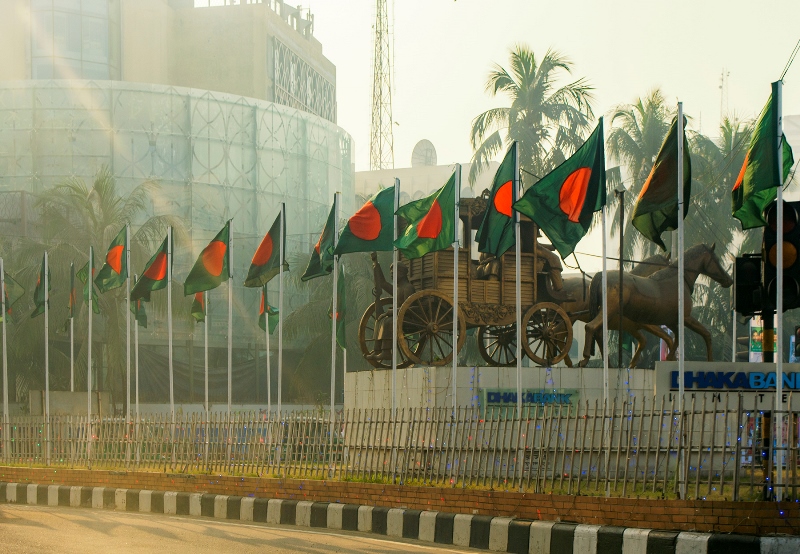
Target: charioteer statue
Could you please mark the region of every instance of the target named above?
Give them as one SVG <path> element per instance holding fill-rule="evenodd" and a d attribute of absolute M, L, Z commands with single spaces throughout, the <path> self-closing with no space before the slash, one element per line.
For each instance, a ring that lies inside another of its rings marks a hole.
<path fill-rule="evenodd" d="M 393 313 L 391 308 L 383 312 L 379 301 L 383 290 L 390 295 L 394 295 L 391 281 L 387 281 L 377 258 L 377 253 L 373 252 L 371 256 L 373 267 L 373 275 L 375 286 L 373 293 L 376 299 L 375 328 L 375 348 L 373 352 L 364 357 L 369 360 L 391 360 L 393 343 L 392 336 L 392 325 Z M 398 309 L 416 290 L 408 279 L 408 268 L 402 263 L 398 263 L 397 284 L 398 289 L 397 300 Z M 394 269 L 393 264 L 390 268 L 390 277 Z"/>

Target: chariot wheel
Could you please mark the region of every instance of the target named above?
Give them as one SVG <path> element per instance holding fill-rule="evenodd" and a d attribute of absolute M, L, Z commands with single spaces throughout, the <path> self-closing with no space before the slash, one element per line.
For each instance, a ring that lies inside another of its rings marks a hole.
<path fill-rule="evenodd" d="M 480 327 L 477 338 L 479 350 L 483 359 L 492 366 L 501 367 L 512 366 L 516 364 L 516 350 L 517 346 L 516 333 L 516 324 L 512 324 L 501 326 L 489 325 Z"/>
<path fill-rule="evenodd" d="M 452 361 L 453 353 L 453 304 L 450 296 L 435 290 L 424 290 L 411 295 L 403 304 L 398 313 L 398 327 L 403 331 L 398 337 L 399 348 L 407 358 L 418 364 L 433 366 L 446 365 Z M 458 321 L 458 342 L 455 349 L 457 353 L 463 346 L 466 336 L 466 324 L 464 315 L 460 311 Z"/>
<path fill-rule="evenodd" d="M 558 305 L 546 302 L 533 305 L 526 313 L 523 319 L 524 325 L 524 338 L 523 347 L 528 357 L 541 366 L 551 366 L 563 360 L 568 355 L 573 339 L 573 332 L 572 323 L 566 312 Z"/>
<path fill-rule="evenodd" d="M 366 310 L 360 322 L 358 332 L 359 344 L 363 355 L 368 362 L 374 367 L 380 369 L 392 369 L 392 364 L 391 360 L 374 360 L 366 357 L 372 353 L 376 347 L 377 337 L 376 339 L 375 302 L 372 302 Z M 402 349 L 398 348 L 397 368 L 404 368 L 409 367 L 412 363 L 403 353 Z M 392 307 L 392 297 L 379 299 L 380 304 L 384 312 Z"/>

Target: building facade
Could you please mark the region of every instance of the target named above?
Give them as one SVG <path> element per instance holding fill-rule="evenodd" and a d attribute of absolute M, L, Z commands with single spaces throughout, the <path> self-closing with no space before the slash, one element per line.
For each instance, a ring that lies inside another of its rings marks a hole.
<path fill-rule="evenodd" d="M 0 234 L 26 234 L 37 225 L 33 199 L 67 178 L 80 178 L 89 184 L 103 166 L 110 169 L 123 196 L 147 180 L 159 185 L 147 215 L 178 215 L 187 229 L 187 244 L 176 245 L 175 279 L 182 282 L 200 251 L 229 218 L 233 220 L 235 358 L 244 377 L 233 401 L 265 401 L 265 374 L 263 333 L 257 327 L 260 291 L 239 287 L 258 243 L 285 203 L 287 216 L 287 258 L 310 252 L 326 219 L 335 191 L 343 192 L 343 213 L 352 213 L 354 201 L 353 143 L 349 134 L 336 125 L 336 74 L 334 65 L 322 55 L 322 46 L 313 36 L 313 16 L 276 1 L 196 8 L 191 0 L 5 0 L 0 11 Z M 186 367 L 176 369 L 176 391 L 180 400 L 196 400 L 202 388 L 202 354 L 194 356 L 193 327 L 188 321 L 176 323 L 176 359 Z M 147 372 L 160 372 L 167 328 L 156 319 L 140 338 L 154 348 L 143 358 L 144 386 Z M 220 291 L 218 301 L 211 300 L 209 336 L 212 346 L 224 349 L 227 339 L 227 301 Z M 285 309 L 288 313 L 307 302 L 307 292 L 287 286 Z M 277 278 L 269 286 L 277 303 Z M 151 400 L 164 400 L 154 385 Z M 290 356 L 295 344 L 287 339 L 285 346 Z M 224 389 L 211 395 L 225 397 Z"/>

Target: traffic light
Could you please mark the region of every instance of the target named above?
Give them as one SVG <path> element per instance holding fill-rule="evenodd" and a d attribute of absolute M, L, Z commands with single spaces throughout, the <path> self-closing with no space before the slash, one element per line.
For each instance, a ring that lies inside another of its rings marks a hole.
<path fill-rule="evenodd" d="M 783 227 L 784 239 L 782 247 L 783 265 L 783 311 L 800 307 L 800 224 L 800 201 L 784 202 L 784 214 Z M 763 270 L 763 302 L 765 307 L 776 308 L 777 278 L 777 258 L 779 249 L 777 243 L 777 201 L 766 208 L 765 215 L 767 225 L 764 229 L 762 248 Z"/>
<path fill-rule="evenodd" d="M 761 254 L 746 254 L 735 259 L 734 272 L 734 299 L 736 312 L 743 316 L 752 316 L 761 312 L 762 308 L 761 298 L 762 258 Z"/>

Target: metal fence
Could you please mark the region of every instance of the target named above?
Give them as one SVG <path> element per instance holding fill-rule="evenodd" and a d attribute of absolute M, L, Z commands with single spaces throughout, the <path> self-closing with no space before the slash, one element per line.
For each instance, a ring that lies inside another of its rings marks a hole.
<path fill-rule="evenodd" d="M 774 418 L 769 405 L 757 401 L 745 408 L 741 395 L 687 395 L 682 418 L 675 398 L 634 399 L 605 406 L 597 402 L 566 406 L 549 405 L 525 407 L 521 418 L 511 408 L 399 409 L 394 417 L 389 410 L 348 410 L 336 412 L 332 422 L 329 412 L 294 412 L 281 415 L 251 412 L 223 414 L 171 416 L 163 414 L 128 422 L 121 418 L 51 417 L 48 424 L 42 417 L 15 417 L 0 432 L 0 446 L 5 464 L 140 469 L 388 482 L 574 494 L 651 495 L 659 497 L 756 499 L 772 497 L 778 488 L 782 498 L 797 498 L 798 414 L 790 406 Z M 782 440 L 766 429 L 781 429 Z"/>

